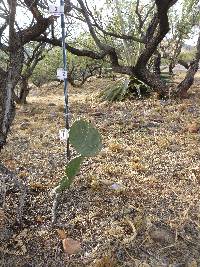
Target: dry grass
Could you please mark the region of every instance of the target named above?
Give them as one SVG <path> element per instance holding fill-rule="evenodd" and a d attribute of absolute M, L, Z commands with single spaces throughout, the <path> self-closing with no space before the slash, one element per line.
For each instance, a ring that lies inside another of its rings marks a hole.
<path fill-rule="evenodd" d="M 200 87 L 198 82 L 194 85 L 189 99 L 162 103 L 153 97 L 147 100 L 109 104 L 105 103 L 99 103 L 96 97 L 99 91 L 105 87 L 109 81 L 97 80 L 80 89 L 70 89 L 70 108 L 72 115 L 72 120 L 82 117 L 92 121 L 99 129 L 103 137 L 104 148 L 98 157 L 89 160 L 85 163 L 72 188 L 62 196 L 62 204 L 58 210 L 58 222 L 55 228 L 64 230 L 68 236 L 81 241 L 82 249 L 80 253 L 69 258 L 63 252 L 57 231 L 51 228 L 51 209 L 52 203 L 51 190 L 57 184 L 63 173 L 63 169 L 66 161 L 65 148 L 58 138 L 58 130 L 64 126 L 62 88 L 55 89 L 46 87 L 32 92 L 28 100 L 29 104 L 23 107 L 18 107 L 16 119 L 2 156 L 2 162 L 10 169 L 14 170 L 20 179 L 28 188 L 22 224 L 16 225 L 15 218 L 9 213 L 13 206 L 12 195 L 17 193 L 11 191 L 8 195 L 2 214 L 6 213 L 10 223 L 10 235 L 4 238 L 1 249 L 2 257 L 2 266 L 22 266 L 26 263 L 30 266 L 94 266 L 102 267 L 127 266 L 177 266 L 169 264 L 185 264 L 193 261 L 200 263 L 200 218 L 199 214 L 200 194 L 200 165 L 199 132 L 188 132 L 188 125 L 192 123 L 200 123 Z"/>

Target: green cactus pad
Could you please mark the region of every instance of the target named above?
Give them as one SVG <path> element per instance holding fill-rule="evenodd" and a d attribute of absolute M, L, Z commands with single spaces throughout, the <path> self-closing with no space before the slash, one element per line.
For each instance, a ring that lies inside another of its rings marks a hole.
<path fill-rule="evenodd" d="M 72 182 L 72 180 L 71 182 L 67 176 L 64 176 L 61 180 L 58 186 L 55 188 L 56 192 L 60 192 L 70 188 L 70 186 Z"/>
<path fill-rule="evenodd" d="M 90 123 L 84 120 L 79 120 L 74 122 L 70 129 L 69 136 L 69 140 L 79 154 L 84 157 L 89 157 L 94 156 L 99 153 L 102 147 L 102 144 L 101 137 L 97 129 Z"/>
<path fill-rule="evenodd" d="M 80 156 L 75 158 L 74 158 L 68 163 L 66 167 L 65 172 L 69 180 L 71 181 L 80 170 L 80 166 L 84 159 L 84 157 Z"/>
<path fill-rule="evenodd" d="M 67 165 L 65 169 L 66 176 L 63 177 L 58 186 L 56 189 L 56 191 L 63 191 L 69 188 L 70 188 L 71 185 L 73 181 L 73 179 L 79 171 L 80 170 L 80 166 L 82 162 L 84 159 L 84 157 L 80 156 L 71 160 Z"/>

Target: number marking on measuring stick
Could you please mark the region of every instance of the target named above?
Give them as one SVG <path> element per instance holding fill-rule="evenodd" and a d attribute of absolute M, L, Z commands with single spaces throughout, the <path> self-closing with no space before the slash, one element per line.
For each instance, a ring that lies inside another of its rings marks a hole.
<path fill-rule="evenodd" d="M 57 70 L 57 78 L 61 80 L 63 80 L 67 78 L 67 71 L 63 70 L 65 69 L 60 68 L 58 69 Z"/>
<path fill-rule="evenodd" d="M 64 6 L 49 5 L 49 13 L 55 16 L 61 16 L 59 15 L 64 14 Z"/>

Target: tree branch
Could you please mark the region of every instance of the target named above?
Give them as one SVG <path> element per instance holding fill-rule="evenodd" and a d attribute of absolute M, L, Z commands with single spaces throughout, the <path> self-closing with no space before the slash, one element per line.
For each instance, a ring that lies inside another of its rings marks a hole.
<path fill-rule="evenodd" d="M 102 59 L 108 54 L 104 52 L 99 53 L 91 50 L 81 49 L 75 48 L 71 46 L 67 43 L 65 43 L 66 47 L 67 50 L 71 53 L 78 56 L 85 56 L 94 59 Z M 52 45 L 62 47 L 62 41 L 55 38 L 51 39 L 46 37 L 47 36 L 42 36 L 32 39 L 32 41 L 45 42 Z"/>
<path fill-rule="evenodd" d="M 195 59 L 191 62 L 188 70 L 184 79 L 177 87 L 174 92 L 174 94 L 179 96 L 183 98 L 187 97 L 188 96 L 187 92 L 193 83 L 194 81 L 194 77 L 197 71 L 198 71 L 200 59 L 200 33 L 199 31 L 199 35 L 197 43 L 197 48 L 195 56 Z"/>

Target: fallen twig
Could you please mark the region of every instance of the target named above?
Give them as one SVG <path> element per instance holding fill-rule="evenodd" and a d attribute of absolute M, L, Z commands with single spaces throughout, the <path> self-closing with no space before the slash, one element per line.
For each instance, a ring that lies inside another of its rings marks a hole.
<path fill-rule="evenodd" d="M 57 216 L 57 209 L 58 207 L 61 194 L 60 192 L 55 192 L 54 201 L 53 199 L 52 214 L 52 224 L 53 226 L 56 222 Z"/>

